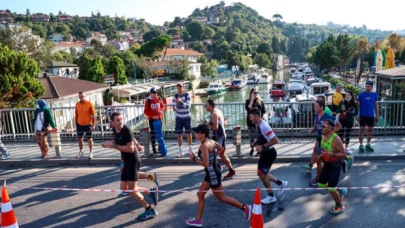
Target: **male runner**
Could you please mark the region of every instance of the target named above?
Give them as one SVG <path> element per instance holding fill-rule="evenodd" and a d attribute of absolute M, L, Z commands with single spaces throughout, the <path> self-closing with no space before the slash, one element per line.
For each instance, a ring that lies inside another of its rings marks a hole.
<path fill-rule="evenodd" d="M 317 186 L 320 173 L 322 169 L 322 162 L 316 159 L 319 157 L 317 156 L 321 154 L 320 143 L 322 136 L 322 122 L 327 119 L 331 119 L 331 120 L 335 121 L 335 126 L 336 124 L 335 131 L 338 132 L 341 128 L 341 124 L 336 119 L 333 115 L 329 115 L 325 113 L 325 102 L 321 101 L 316 101 L 314 106 L 315 114 L 316 112 L 314 119 L 314 127 L 309 130 L 309 134 L 313 134 L 312 133 L 317 130 L 317 138 L 314 146 L 312 155 L 310 163 L 307 165 L 300 166 L 303 168 L 311 172 L 314 163 L 317 163 L 317 175 L 309 184 L 312 186 Z"/>
<path fill-rule="evenodd" d="M 279 186 L 278 196 L 281 196 L 284 191 L 283 188 L 287 186 L 288 182 L 286 181 L 282 181 L 271 175 L 269 172 L 272 165 L 276 159 L 277 155 L 274 145 L 278 143 L 278 139 L 272 129 L 267 122 L 263 121 L 261 113 L 258 108 L 254 108 L 250 111 L 249 116 L 250 120 L 257 126 L 257 139 L 253 142 L 253 146 L 255 146 L 257 151 L 260 155 L 258 163 L 258 175 L 268 192 L 268 196 L 264 198 L 261 202 L 263 204 L 269 204 L 277 201 L 271 188 L 270 180 L 275 183 Z"/>
<path fill-rule="evenodd" d="M 139 191 L 149 194 L 155 205 L 156 206 L 158 202 L 158 188 L 156 187 L 149 191 L 149 189 L 138 186 L 139 173 L 140 167 L 140 158 L 138 153 L 142 149 L 137 142 L 135 147 L 135 141 L 133 134 L 129 128 L 123 124 L 123 119 L 122 114 L 118 112 L 113 112 L 110 117 L 111 123 L 113 127 L 114 138 L 114 142 L 108 141 L 103 143 L 102 146 L 103 147 L 109 148 L 117 150 L 121 152 L 121 157 L 124 162 L 124 166 L 121 175 L 121 189 L 135 190 L 136 191 L 131 193 L 131 194 L 135 200 L 143 206 L 145 209 L 145 211 L 137 217 L 142 220 L 150 219 L 156 216 L 158 213 L 151 205 L 147 203 L 143 196 Z M 144 174 L 143 178 L 147 179 L 149 175 Z M 157 181 L 157 175 L 156 177 L 156 183 Z"/>
<path fill-rule="evenodd" d="M 324 166 L 321 172 L 319 180 L 318 187 L 323 188 L 328 187 L 328 190 L 332 196 L 336 204 L 329 212 L 332 214 L 339 214 L 343 212 L 345 208 L 342 203 L 344 195 L 348 191 L 344 188 L 339 189 L 339 191 L 336 191 L 337 183 L 338 185 L 341 169 L 341 160 L 347 156 L 345 152 L 342 140 L 338 136 L 334 131 L 335 124 L 333 120 L 328 119 L 323 121 L 322 126 L 322 130 L 323 136 L 321 142 L 322 153 L 319 157 L 324 162 Z"/>
<path fill-rule="evenodd" d="M 215 108 L 215 103 L 213 99 L 208 99 L 207 103 L 206 104 L 206 110 L 211 113 L 210 117 L 210 121 L 207 125 L 212 129 L 213 135 L 213 139 L 217 142 L 224 148 L 226 149 L 225 146 L 226 134 L 224 124 L 224 117 L 222 112 L 217 108 Z M 231 179 L 237 174 L 235 170 L 233 168 L 230 160 L 226 154 L 224 149 L 219 155 L 220 155 L 221 159 L 225 164 L 228 168 L 229 170 L 228 174 L 224 176 L 225 181 L 226 180 Z M 204 124 L 206 124 L 206 121 L 204 121 Z"/>

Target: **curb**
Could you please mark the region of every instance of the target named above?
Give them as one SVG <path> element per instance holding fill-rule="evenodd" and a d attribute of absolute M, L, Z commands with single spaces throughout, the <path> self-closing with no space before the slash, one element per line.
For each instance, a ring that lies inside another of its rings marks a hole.
<path fill-rule="evenodd" d="M 4 160 L 0 162 L 0 168 L 12 168 L 35 167 L 44 167 L 67 166 L 85 166 L 108 165 L 114 165 L 118 166 L 120 163 L 120 158 L 97 158 L 90 160 L 78 160 L 69 158 L 63 159 L 65 158 L 44 160 L 40 159 L 20 160 Z M 176 164 L 196 164 L 187 158 L 157 158 L 142 158 L 142 164 L 150 165 L 169 164 L 171 165 Z M 387 155 L 365 155 L 355 156 L 355 161 L 375 161 L 398 160 L 405 160 L 405 154 L 391 154 Z M 310 160 L 310 156 L 280 156 L 276 159 L 275 163 L 292 163 L 307 162 Z M 253 164 L 257 163 L 258 159 L 259 158 L 247 156 L 245 157 L 230 157 L 231 161 L 235 164 L 244 163 Z"/>

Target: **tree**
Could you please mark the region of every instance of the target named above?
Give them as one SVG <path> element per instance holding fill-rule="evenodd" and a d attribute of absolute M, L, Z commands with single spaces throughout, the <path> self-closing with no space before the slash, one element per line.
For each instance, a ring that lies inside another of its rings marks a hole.
<path fill-rule="evenodd" d="M 68 50 L 70 50 L 70 53 L 73 59 L 75 59 L 77 57 L 77 53 L 78 54 L 76 49 L 72 47 Z"/>
<path fill-rule="evenodd" d="M 37 40 L 32 36 L 30 31 L 29 28 L 25 27 L 13 27 L 15 28 L 1 29 L 0 30 L 0 41 L 3 45 L 7 46 L 12 50 L 17 51 L 21 51 L 26 53 L 31 54 L 35 52 L 37 48 Z"/>
<path fill-rule="evenodd" d="M 117 51 L 116 47 L 114 46 L 116 45 L 111 44 L 107 44 L 102 47 L 101 52 L 100 54 L 107 58 L 109 58 L 114 55 Z"/>
<path fill-rule="evenodd" d="M 50 64 L 53 59 L 53 53 L 52 55 L 55 46 L 53 42 L 49 41 L 45 41 L 39 46 L 35 53 L 33 53 L 31 57 L 37 62 L 40 68 L 40 69 L 44 69 Z"/>
<path fill-rule="evenodd" d="M 65 51 L 59 51 L 55 53 L 53 59 L 60 62 L 64 62 L 65 61 L 69 63 L 73 63 L 73 58 L 71 54 Z"/>
<path fill-rule="evenodd" d="M 403 41 L 401 36 L 395 33 L 393 33 L 388 37 L 388 41 L 389 45 L 394 51 L 394 53 L 398 53 L 397 52 L 402 50 L 403 49 L 404 41 Z"/>
<path fill-rule="evenodd" d="M 272 56 L 273 52 L 273 51 L 270 44 L 267 42 L 263 42 L 257 47 L 256 52 L 259 53 L 263 53 L 267 55 L 268 57 Z"/>
<path fill-rule="evenodd" d="M 284 18 L 279 14 L 274 14 L 272 18 L 277 20 L 281 20 Z"/>
<path fill-rule="evenodd" d="M 317 49 L 315 53 L 314 60 L 315 63 L 323 68 L 327 69 L 330 71 L 333 67 L 337 66 L 337 64 L 339 60 L 337 54 L 335 37 L 331 34 L 330 34 L 326 41 L 323 42 Z"/>
<path fill-rule="evenodd" d="M 336 49 L 337 53 L 338 61 L 337 63 L 339 67 L 344 69 L 344 73 L 345 72 L 346 66 L 353 58 L 356 50 L 356 44 L 354 38 L 346 34 L 344 35 L 339 35 L 336 40 Z"/>
<path fill-rule="evenodd" d="M 206 76 L 210 76 L 212 78 L 216 78 L 218 74 L 217 69 L 219 66 L 219 62 L 217 60 L 213 59 L 208 64 L 208 62 L 201 65 L 201 74 Z"/>
<path fill-rule="evenodd" d="M 262 53 L 258 53 L 255 57 L 254 62 L 259 65 L 259 66 L 265 68 L 269 68 L 267 69 L 271 68 L 272 64 L 272 62 L 266 54 Z"/>
<path fill-rule="evenodd" d="M 104 77 L 105 73 L 104 72 L 104 68 L 102 62 L 102 57 L 98 57 L 93 60 L 92 59 L 91 65 L 88 71 L 88 80 L 93 82 L 102 83 L 104 82 Z"/>
<path fill-rule="evenodd" d="M 57 20 L 56 16 L 52 13 L 49 14 L 50 20 L 50 22 L 57 22 Z"/>
<path fill-rule="evenodd" d="M 202 37 L 203 36 L 205 27 L 204 26 L 202 23 L 196 21 L 192 21 L 187 27 L 187 32 L 191 35 L 192 39 L 196 40 L 200 40 Z"/>
<path fill-rule="evenodd" d="M 78 78 L 82 80 L 84 80 L 91 81 L 89 77 L 89 70 L 92 64 L 92 60 L 87 53 L 84 53 L 84 54 L 80 56 L 77 62 L 77 63 L 79 67 L 79 74 Z"/>
<path fill-rule="evenodd" d="M 150 62 L 150 59 L 149 59 L 145 57 L 141 56 L 140 58 L 135 61 L 136 69 L 137 70 L 136 74 L 143 78 L 151 78 L 153 74 L 152 69 Z"/>
<path fill-rule="evenodd" d="M 28 57 L 25 52 L 19 52 L 11 50 L 6 46 L 0 45 L 0 97 L 0 108 L 19 108 L 34 107 L 36 100 L 44 94 L 45 89 L 37 78 L 39 70 L 36 62 Z"/>
<path fill-rule="evenodd" d="M 359 84 L 360 80 L 361 77 L 367 64 L 364 60 L 368 52 L 369 48 L 368 40 L 367 37 L 363 37 L 365 36 L 358 38 L 356 42 L 356 54 L 358 58 L 360 61 L 360 70 L 356 76 L 356 83 Z"/>
<path fill-rule="evenodd" d="M 159 36 L 163 34 L 164 33 L 160 30 L 153 30 L 149 32 L 148 32 L 143 35 L 143 38 L 144 42 L 148 42 L 152 40 L 154 38 Z"/>
<path fill-rule="evenodd" d="M 133 78 L 134 74 L 134 65 L 133 65 L 137 58 L 137 57 L 131 50 L 127 50 L 123 52 L 118 52 L 114 55 L 117 56 L 123 60 L 125 67 L 125 71 L 128 79 L 129 78 Z"/>
<path fill-rule="evenodd" d="M 103 46 L 100 40 L 98 39 L 92 39 L 90 43 L 90 44 L 97 52 L 101 52 L 101 51 L 103 47 Z"/>
<path fill-rule="evenodd" d="M 192 49 L 201 53 L 205 53 L 207 51 L 204 45 L 198 42 L 195 42 L 190 45 L 190 46 Z"/>
<path fill-rule="evenodd" d="M 155 57 L 155 56 L 158 52 L 162 52 L 165 49 L 171 44 L 172 40 L 171 36 L 165 34 L 154 38 L 149 42 L 145 44 L 137 51 L 138 55 L 142 55 L 146 57 Z"/>
<path fill-rule="evenodd" d="M 31 14 L 29 9 L 27 7 L 26 12 L 26 16 L 30 16 Z"/>
<path fill-rule="evenodd" d="M 212 39 L 215 35 L 215 30 L 209 27 L 205 27 L 204 34 L 203 33 L 203 38 L 208 39 Z"/>
<path fill-rule="evenodd" d="M 128 79 L 126 75 L 125 74 L 125 68 L 124 61 L 120 58 L 117 56 L 113 56 L 109 61 L 107 73 L 114 74 L 114 78 L 115 80 L 114 85 L 121 84 L 121 85 L 126 84 L 128 83 Z"/>
<path fill-rule="evenodd" d="M 273 36 L 272 40 L 272 44 L 271 46 L 274 53 L 280 54 L 281 52 L 280 43 L 278 39 L 274 36 Z"/>
<path fill-rule="evenodd" d="M 183 24 L 180 18 L 181 17 L 175 17 L 174 21 L 171 23 L 170 22 L 170 27 L 173 28 L 177 27 L 178 26 L 183 26 Z"/>

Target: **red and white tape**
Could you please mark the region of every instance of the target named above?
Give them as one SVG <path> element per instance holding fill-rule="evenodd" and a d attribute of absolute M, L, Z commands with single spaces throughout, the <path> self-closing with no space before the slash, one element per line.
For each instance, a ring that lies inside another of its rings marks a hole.
<path fill-rule="evenodd" d="M 86 189 L 78 188 L 56 188 L 34 187 L 24 187 L 12 186 L 8 185 L 7 188 L 12 189 L 29 189 L 34 190 L 57 191 L 67 191 L 90 192 L 110 192 L 114 193 L 127 192 L 136 192 L 135 190 L 126 190 L 110 189 L 90 188 Z M 405 184 L 401 186 L 380 186 L 358 187 L 337 187 L 340 188 L 344 188 L 348 190 L 356 190 L 379 189 L 396 189 L 405 188 Z M 176 193 L 195 192 L 193 193 L 202 192 L 208 192 L 212 190 L 201 191 L 197 189 L 193 190 L 180 190 L 182 189 L 174 190 L 161 190 L 157 190 L 161 193 Z M 327 188 L 282 188 L 286 191 L 315 191 L 329 189 Z M 257 189 L 225 189 L 223 190 L 214 190 L 217 192 L 253 192 Z M 137 192 L 149 192 L 154 190 L 146 191 L 142 190 Z M 272 188 L 272 190 L 278 190 L 281 188 Z M 262 191 L 266 191 L 266 188 L 261 188 Z"/>

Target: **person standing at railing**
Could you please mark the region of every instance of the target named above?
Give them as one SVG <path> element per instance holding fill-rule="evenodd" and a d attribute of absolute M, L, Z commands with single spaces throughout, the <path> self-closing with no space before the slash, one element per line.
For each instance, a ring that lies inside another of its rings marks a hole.
<path fill-rule="evenodd" d="M 49 128 L 50 125 L 53 129 L 56 129 L 56 125 L 53 117 L 50 110 L 47 106 L 45 101 L 41 99 L 37 101 L 39 107 L 35 110 L 34 114 L 34 118 L 32 120 L 32 126 L 34 126 L 34 128 L 36 139 L 41 151 L 41 159 L 46 159 L 48 156 L 49 149 L 47 141 L 47 137 Z"/>
<path fill-rule="evenodd" d="M 179 158 L 182 157 L 183 153 L 182 145 L 183 141 L 182 138 L 183 130 L 184 128 L 187 135 L 187 139 L 189 147 L 189 152 L 192 151 L 192 133 L 191 126 L 190 105 L 191 107 L 190 100 L 190 95 L 184 91 L 183 84 L 179 82 L 176 87 L 178 92 L 173 96 L 174 111 L 176 112 L 175 127 L 175 131 L 177 135 L 179 150 L 178 154 L 175 156 Z"/>
<path fill-rule="evenodd" d="M 333 92 L 332 99 L 332 103 L 331 108 L 330 108 L 333 113 L 334 116 L 336 116 L 338 112 L 338 108 L 340 103 L 345 100 L 344 99 L 342 93 L 343 85 L 342 83 L 338 83 L 336 86 L 336 90 L 334 94 Z"/>
<path fill-rule="evenodd" d="M 250 93 L 249 99 L 246 100 L 245 105 L 245 109 L 247 113 L 246 121 L 247 123 L 250 140 L 251 148 L 250 152 L 250 156 L 252 156 L 254 151 L 254 148 L 252 144 L 253 142 L 256 138 L 256 126 L 250 119 L 249 115 L 250 111 L 254 108 L 258 108 L 261 112 L 263 118 L 264 117 L 267 111 L 264 104 L 263 100 L 260 97 L 256 88 L 251 88 Z"/>
<path fill-rule="evenodd" d="M 3 132 L 3 117 L 1 109 L 0 111 L 0 150 L 2 154 L 2 155 L 0 159 L 4 160 L 9 158 L 10 156 L 10 155 L 6 148 L 2 142 L 1 139 L 1 135 Z"/>
<path fill-rule="evenodd" d="M 158 130 L 162 131 L 162 129 L 154 129 L 154 121 L 158 121 L 162 122 L 163 116 L 163 111 L 165 106 L 161 97 L 158 96 L 155 88 L 151 88 L 150 91 L 150 96 L 145 100 L 144 113 L 147 116 L 149 120 L 150 133 L 152 146 L 153 153 L 151 156 L 157 155 L 156 144 L 156 130 Z"/>
<path fill-rule="evenodd" d="M 360 123 L 359 134 L 359 142 L 360 144 L 359 149 L 359 153 L 364 153 L 366 150 L 370 152 L 374 152 L 374 150 L 371 146 L 371 142 L 374 124 L 374 123 L 378 123 L 379 119 L 378 99 L 378 95 L 372 91 L 373 86 L 373 82 L 367 81 L 365 84 L 365 91 L 361 92 L 358 96 L 357 100 L 357 104 L 359 108 L 359 116 L 356 120 Z M 365 148 L 363 145 L 363 135 L 366 128 L 367 130 L 367 143 Z"/>
<path fill-rule="evenodd" d="M 79 159 L 84 155 L 83 149 L 84 141 L 83 139 L 85 135 L 88 141 L 89 151 L 89 159 L 93 159 L 93 145 L 92 132 L 95 128 L 96 118 L 96 112 L 93 103 L 87 100 L 83 92 L 79 92 L 79 102 L 77 102 L 75 109 L 75 115 L 77 135 L 79 144 L 79 148 L 80 150 L 76 158 Z"/>

